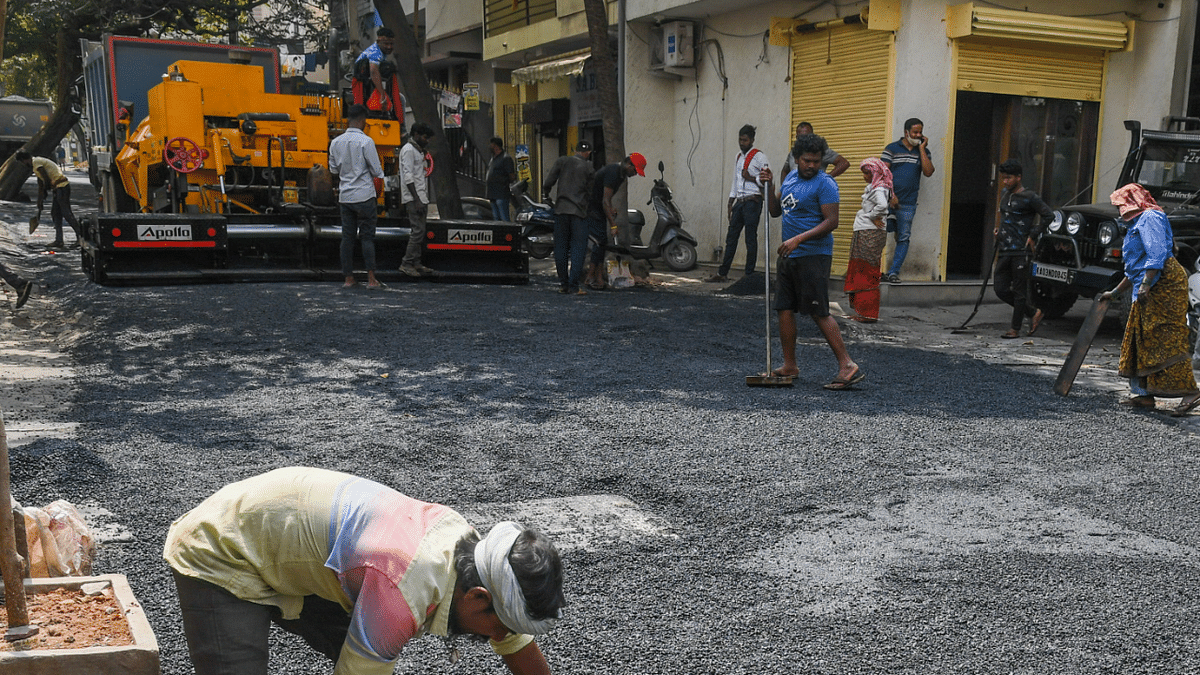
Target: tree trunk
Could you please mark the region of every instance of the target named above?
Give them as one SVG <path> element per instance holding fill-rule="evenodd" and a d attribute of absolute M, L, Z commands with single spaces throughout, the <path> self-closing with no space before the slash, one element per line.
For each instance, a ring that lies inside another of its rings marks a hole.
<path fill-rule="evenodd" d="M 0 62 L 3 62 L 4 52 L 4 45 L 6 33 L 7 0 L 0 0 Z M 0 94 L 7 94 L 7 92 L 0 92 Z"/>
<path fill-rule="evenodd" d="M 623 133 L 623 121 L 617 84 L 617 69 L 613 53 L 609 42 L 607 13 L 605 0 L 584 0 L 585 13 L 587 19 L 593 65 L 595 70 L 600 108 L 603 120 L 604 145 L 608 162 L 620 162 L 625 156 Z"/>
<path fill-rule="evenodd" d="M 58 34 L 57 61 L 56 108 L 50 119 L 22 148 L 34 155 L 56 158 L 55 148 L 80 120 L 80 114 L 71 93 L 72 87 L 82 71 L 82 61 L 76 54 L 68 52 L 69 41 L 75 32 L 61 27 Z M 0 199 L 13 201 L 32 172 L 27 166 L 15 161 L 15 154 L 0 167 Z"/>
<path fill-rule="evenodd" d="M 434 169 L 431 179 L 437 199 L 438 210 L 442 218 L 462 218 L 462 207 L 455 172 L 455 162 L 440 120 L 435 97 L 421 63 L 420 50 L 414 33 L 404 13 L 399 0 L 377 0 L 376 7 L 384 24 L 396 33 L 394 52 L 401 80 L 415 119 L 430 126 L 434 132 L 429 149 L 434 159 Z M 409 129 L 414 121 L 407 121 Z"/>
<path fill-rule="evenodd" d="M 599 103 L 603 121 L 604 142 L 607 162 L 621 162 L 626 156 L 623 133 L 623 119 L 617 82 L 617 68 L 608 33 L 608 20 L 605 0 L 584 0 L 585 15 L 587 19 L 593 65 L 595 70 Z M 618 228 L 618 243 L 628 246 L 634 243 L 628 224 L 628 200 L 630 181 L 626 180 L 613 196 L 613 205 L 617 212 L 615 221 Z M 631 271 L 635 277 L 644 278 L 649 276 L 648 264 L 644 261 L 631 260 Z"/>

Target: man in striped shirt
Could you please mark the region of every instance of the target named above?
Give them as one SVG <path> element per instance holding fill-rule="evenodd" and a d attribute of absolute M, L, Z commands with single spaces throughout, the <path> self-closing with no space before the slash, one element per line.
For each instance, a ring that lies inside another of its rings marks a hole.
<path fill-rule="evenodd" d="M 427 633 L 442 636 L 464 634 L 490 638 L 492 648 L 515 675 L 548 675 L 551 670 L 531 635 L 547 633 L 562 614 L 562 560 L 546 536 L 511 522 L 498 523 L 482 538 L 460 515 L 446 506 L 416 500 L 372 480 L 318 468 L 290 466 L 227 485 L 175 521 L 169 530 L 162 555 L 174 574 L 189 652 L 197 674 L 267 673 L 269 626 L 274 622 L 335 662 L 334 675 L 390 675 L 407 641 Z"/>

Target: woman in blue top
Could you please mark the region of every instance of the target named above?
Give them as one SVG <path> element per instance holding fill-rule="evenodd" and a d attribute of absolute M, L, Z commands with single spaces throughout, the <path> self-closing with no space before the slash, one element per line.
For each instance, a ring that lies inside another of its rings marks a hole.
<path fill-rule="evenodd" d="M 1132 288 L 1132 303 L 1124 337 L 1119 365 L 1119 374 L 1129 378 L 1133 397 L 1122 403 L 1136 407 L 1155 408 L 1155 397 L 1183 397 L 1172 415 L 1183 415 L 1200 404 L 1200 394 L 1193 373 L 1186 321 L 1187 301 L 1187 274 L 1173 256 L 1173 235 L 1168 219 L 1151 195 L 1141 185 L 1129 184 L 1112 193 L 1109 201 L 1119 208 L 1121 216 L 1128 224 L 1122 247 L 1125 275 L 1116 288 L 1103 294 L 1107 298 Z"/>

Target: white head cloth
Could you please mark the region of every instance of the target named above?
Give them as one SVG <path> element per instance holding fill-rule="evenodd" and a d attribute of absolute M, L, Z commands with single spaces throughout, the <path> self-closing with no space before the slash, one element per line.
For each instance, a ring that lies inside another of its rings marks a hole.
<path fill-rule="evenodd" d="M 493 609 L 505 626 L 517 633 L 535 635 L 547 633 L 555 625 L 557 618 L 534 620 L 528 613 L 525 599 L 516 576 L 508 560 L 508 556 L 515 541 L 525 528 L 513 521 L 505 521 L 495 525 L 475 546 L 475 564 L 484 587 L 491 594 Z"/>

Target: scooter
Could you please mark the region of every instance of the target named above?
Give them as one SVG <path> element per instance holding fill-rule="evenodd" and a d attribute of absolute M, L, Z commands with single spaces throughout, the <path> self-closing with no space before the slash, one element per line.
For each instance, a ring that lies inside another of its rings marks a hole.
<path fill-rule="evenodd" d="M 554 238 L 555 216 L 553 206 L 548 197 L 546 203 L 535 202 L 528 194 L 528 180 L 521 180 L 510 185 L 510 191 L 517 203 L 518 212 L 515 219 L 522 227 L 522 233 L 524 244 L 530 255 L 538 259 L 545 259 L 554 252 Z"/>
<path fill-rule="evenodd" d="M 649 205 L 653 205 L 657 219 L 653 234 L 648 244 L 642 244 L 641 231 L 645 224 L 645 218 L 640 211 L 630 209 L 628 214 L 630 235 L 635 239 L 630 245 L 606 244 L 606 251 L 630 257 L 637 260 L 647 260 L 661 257 L 673 271 L 680 272 L 694 268 L 697 261 L 697 240 L 682 228 L 682 216 L 673 201 L 673 194 L 664 179 L 664 163 L 659 161 L 660 179 L 654 179 Z"/>

